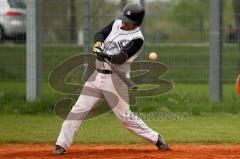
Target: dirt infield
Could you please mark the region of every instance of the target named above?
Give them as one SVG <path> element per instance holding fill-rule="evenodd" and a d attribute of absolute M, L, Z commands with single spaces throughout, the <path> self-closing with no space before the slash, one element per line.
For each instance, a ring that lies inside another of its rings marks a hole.
<path fill-rule="evenodd" d="M 73 145 L 66 155 L 58 156 L 52 155 L 52 151 L 55 147 L 51 145 L 39 144 L 0 144 L 0 159 L 50 159 L 54 158 L 63 159 L 73 159 L 77 158 L 82 159 L 194 159 L 240 159 L 240 145 L 210 145 L 188 144 L 177 144 L 171 145 L 171 151 L 165 152 L 161 152 L 157 151 L 155 147 L 150 145 Z"/>

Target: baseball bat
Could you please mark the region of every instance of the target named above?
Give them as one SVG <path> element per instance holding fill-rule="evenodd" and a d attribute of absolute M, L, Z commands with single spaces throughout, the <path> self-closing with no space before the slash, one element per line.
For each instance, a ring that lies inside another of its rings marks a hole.
<path fill-rule="evenodd" d="M 126 77 L 125 74 L 124 74 L 113 65 L 112 64 L 109 60 L 105 58 L 104 60 L 112 69 L 119 77 L 121 79 L 122 79 L 123 82 L 128 86 L 130 90 L 136 90 L 138 88 L 134 82 L 132 81 L 131 80 L 131 79 Z"/>

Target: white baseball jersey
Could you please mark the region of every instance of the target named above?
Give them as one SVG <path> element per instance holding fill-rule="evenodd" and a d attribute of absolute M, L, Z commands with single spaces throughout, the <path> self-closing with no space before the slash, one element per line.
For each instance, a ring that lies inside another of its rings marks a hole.
<path fill-rule="evenodd" d="M 104 53 L 108 54 L 109 55 L 116 55 L 120 53 L 122 48 L 128 44 L 128 43 L 134 39 L 140 38 L 140 39 L 144 40 L 144 38 L 141 31 L 139 27 L 138 27 L 133 30 L 125 30 L 121 29 L 122 24 L 122 20 L 115 20 L 112 26 L 112 30 L 104 41 L 105 48 L 104 49 Z M 122 72 L 127 74 L 127 76 L 130 76 L 130 70 L 131 72 L 130 65 L 138 56 L 142 50 L 143 49 L 140 49 L 124 63 L 120 65 L 116 65 L 118 69 Z M 97 58 L 96 63 L 96 67 L 99 69 L 104 69 L 111 70 L 111 68 L 106 62 L 100 61 Z"/>

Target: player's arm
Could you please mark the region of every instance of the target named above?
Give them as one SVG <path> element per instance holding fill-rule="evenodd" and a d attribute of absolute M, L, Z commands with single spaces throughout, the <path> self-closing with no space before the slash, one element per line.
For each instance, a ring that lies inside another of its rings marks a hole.
<path fill-rule="evenodd" d="M 110 62 L 111 60 L 111 63 L 120 65 L 124 63 L 130 58 L 134 55 L 143 47 L 143 43 L 144 43 L 143 39 L 139 38 L 135 38 L 137 39 L 134 39 L 127 44 L 127 45 L 122 48 L 119 54 L 115 55 L 100 54 L 100 56 L 104 56 L 101 58 L 107 58 Z"/>
<path fill-rule="evenodd" d="M 95 43 L 98 42 L 104 42 L 104 41 L 110 33 L 112 31 L 112 27 L 115 21 L 113 21 L 104 28 L 95 34 L 94 39 Z"/>
<path fill-rule="evenodd" d="M 101 53 L 103 51 L 104 47 L 104 42 L 105 40 L 108 36 L 112 30 L 112 27 L 115 21 L 112 21 L 111 23 L 101 30 L 95 34 L 94 39 L 95 44 L 93 48 L 93 52 L 96 53 Z"/>

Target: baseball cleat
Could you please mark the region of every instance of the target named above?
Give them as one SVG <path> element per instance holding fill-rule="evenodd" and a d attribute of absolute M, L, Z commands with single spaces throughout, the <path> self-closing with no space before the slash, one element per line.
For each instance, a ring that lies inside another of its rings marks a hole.
<path fill-rule="evenodd" d="M 56 147 L 53 153 L 56 155 L 62 155 L 66 153 L 66 150 L 62 147 L 58 145 L 56 145 Z"/>
<path fill-rule="evenodd" d="M 168 145 L 164 139 L 159 135 L 158 136 L 158 140 L 156 144 L 155 145 L 157 146 L 158 150 L 163 151 L 169 151 L 170 149 Z"/>

